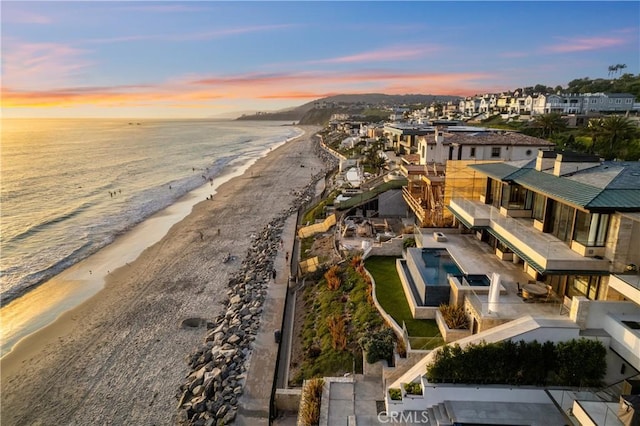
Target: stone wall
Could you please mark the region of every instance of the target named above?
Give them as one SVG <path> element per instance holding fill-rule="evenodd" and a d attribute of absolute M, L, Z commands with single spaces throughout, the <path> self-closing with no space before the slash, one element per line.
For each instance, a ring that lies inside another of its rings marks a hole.
<path fill-rule="evenodd" d="M 394 257 L 402 256 L 403 252 L 403 244 L 406 238 L 413 238 L 408 234 L 396 237 L 382 243 L 373 245 L 368 253 L 366 257 L 373 256 L 396 256 Z"/>

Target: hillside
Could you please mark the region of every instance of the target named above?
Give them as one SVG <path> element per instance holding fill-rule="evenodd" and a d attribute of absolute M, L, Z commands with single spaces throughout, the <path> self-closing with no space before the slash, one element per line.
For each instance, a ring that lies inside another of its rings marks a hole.
<path fill-rule="evenodd" d="M 404 105 L 408 106 L 417 104 L 428 105 L 435 101 L 444 102 L 461 99 L 456 96 L 444 96 L 413 94 L 405 95 L 390 95 L 376 93 L 372 94 L 344 94 L 331 96 L 312 101 L 297 107 L 290 109 L 272 112 L 262 112 L 255 114 L 241 116 L 237 120 L 265 120 L 298 121 L 302 124 L 317 124 L 322 125 L 327 123 L 332 114 L 343 112 L 347 109 L 350 114 L 358 114 L 372 106 L 397 106 Z"/>

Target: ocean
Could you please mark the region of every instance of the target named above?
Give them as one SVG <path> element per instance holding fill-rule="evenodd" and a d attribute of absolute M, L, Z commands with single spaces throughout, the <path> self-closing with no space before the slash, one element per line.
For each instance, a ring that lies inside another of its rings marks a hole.
<path fill-rule="evenodd" d="M 149 120 L 131 121 L 119 119 L 3 119 L 1 145 L 0 297 L 3 306 L 104 247 L 149 216 L 171 205 L 187 193 L 204 185 L 213 185 L 213 180 L 232 168 L 241 168 L 263 156 L 271 149 L 300 134 L 300 130 L 280 122 L 219 121 L 215 120 Z"/>

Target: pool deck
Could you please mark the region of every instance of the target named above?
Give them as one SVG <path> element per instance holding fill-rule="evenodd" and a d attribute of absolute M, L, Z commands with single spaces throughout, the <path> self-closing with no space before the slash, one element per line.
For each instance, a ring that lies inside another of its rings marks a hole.
<path fill-rule="evenodd" d="M 517 282 L 524 286 L 532 278 L 522 270 L 522 264 L 514 264 L 510 261 L 502 261 L 494 253 L 490 246 L 476 238 L 474 234 L 460 234 L 443 232 L 448 240 L 444 242 L 437 242 L 430 233 L 425 233 L 422 237 L 420 246 L 426 248 L 443 248 L 447 249 L 462 271 L 467 274 L 487 274 L 490 278 L 493 272 L 500 274 L 501 284 L 506 290 L 506 294 L 501 294 L 498 305 L 492 305 L 491 314 L 503 318 L 515 318 L 524 315 L 551 317 L 566 316 L 567 312 L 562 307 L 561 299 L 546 303 L 526 302 L 518 294 Z M 486 311 L 488 303 L 488 294 L 475 294 L 473 303 L 481 304 Z"/>

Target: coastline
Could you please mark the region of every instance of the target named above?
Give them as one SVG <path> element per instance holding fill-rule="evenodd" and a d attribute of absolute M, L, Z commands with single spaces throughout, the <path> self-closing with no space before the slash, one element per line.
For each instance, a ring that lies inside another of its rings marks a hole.
<path fill-rule="evenodd" d="M 284 142 L 246 168 L 243 173 L 221 184 L 212 200 L 198 202 L 189 214 L 169 230 L 157 243 L 145 248 L 135 260 L 109 272 L 105 287 L 84 302 L 59 316 L 54 322 L 25 338 L 0 360 L 2 371 L 2 422 L 6 424 L 32 424 L 45 419 L 47 423 L 81 423 L 90 419 L 93 423 L 169 422 L 175 414 L 175 392 L 187 368 L 184 356 L 202 341 L 203 329 L 181 329 L 180 324 L 186 317 L 213 318 L 220 309 L 228 276 L 237 268 L 249 245 L 248 237 L 293 201 L 292 192 L 308 183 L 313 173 L 321 170 L 322 164 L 312 151 L 310 138 L 318 128 L 305 126 L 306 133 L 291 141 Z M 229 252 L 238 257 L 236 261 L 225 264 L 220 261 Z"/>
<path fill-rule="evenodd" d="M 0 358 L 4 357 L 23 339 L 52 323 L 62 314 L 87 300 L 104 288 L 110 273 L 134 261 L 147 248 L 158 242 L 166 234 L 172 226 L 185 218 L 199 202 L 215 195 L 220 185 L 245 173 L 255 162 L 269 154 L 270 151 L 300 137 L 305 137 L 305 132 L 302 135 L 284 140 L 261 153 L 259 157 L 252 158 L 239 164 L 232 163 L 219 175 L 214 178 L 212 184 L 206 183 L 185 194 L 173 204 L 153 214 L 103 248 L 18 297 L 0 308 L 2 326 Z"/>

